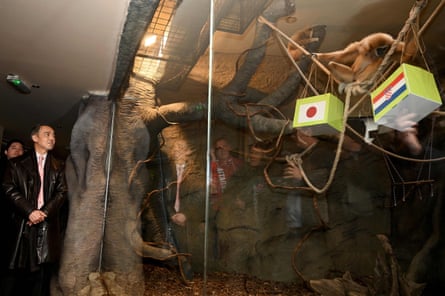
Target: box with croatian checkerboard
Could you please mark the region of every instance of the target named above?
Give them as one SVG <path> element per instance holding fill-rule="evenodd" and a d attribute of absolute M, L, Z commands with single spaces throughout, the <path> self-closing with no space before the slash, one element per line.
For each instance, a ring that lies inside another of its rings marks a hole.
<path fill-rule="evenodd" d="M 432 73 L 418 67 L 407 64 L 402 64 L 389 78 L 372 92 L 371 96 L 374 120 L 377 123 L 401 131 L 408 127 L 404 121 L 408 119 L 415 122 L 419 121 L 428 115 L 442 104 L 438 89 Z"/>

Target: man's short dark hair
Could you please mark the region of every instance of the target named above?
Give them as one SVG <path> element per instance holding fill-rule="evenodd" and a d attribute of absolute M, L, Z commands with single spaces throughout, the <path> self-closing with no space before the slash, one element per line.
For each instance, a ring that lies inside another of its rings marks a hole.
<path fill-rule="evenodd" d="M 23 141 L 22 141 L 19 139 L 12 139 L 8 141 L 5 147 L 5 150 L 8 150 L 13 143 L 20 143 L 22 146 L 23 147 L 25 146 Z"/>
<path fill-rule="evenodd" d="M 52 127 L 48 124 L 41 123 L 43 124 L 37 124 L 32 127 L 31 132 L 31 138 L 34 135 L 38 134 L 39 131 L 42 126 L 47 126 Z"/>

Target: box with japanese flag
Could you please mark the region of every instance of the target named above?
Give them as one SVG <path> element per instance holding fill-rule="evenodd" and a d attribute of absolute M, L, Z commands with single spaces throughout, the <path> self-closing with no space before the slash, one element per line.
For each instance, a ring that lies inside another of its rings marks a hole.
<path fill-rule="evenodd" d="M 384 82 L 373 91 L 371 92 L 371 96 L 374 120 L 378 124 L 402 131 L 406 128 L 412 125 L 412 122 L 417 122 L 425 117 L 442 104 L 439 92 L 436 83 L 432 74 L 424 69 L 404 63 Z"/>
<path fill-rule="evenodd" d="M 343 121 L 344 103 L 335 96 L 330 93 L 305 98 L 301 98 L 296 101 L 296 107 L 294 116 L 293 127 L 300 128 L 307 128 L 312 135 L 328 135 L 337 133 L 343 129 Z"/>

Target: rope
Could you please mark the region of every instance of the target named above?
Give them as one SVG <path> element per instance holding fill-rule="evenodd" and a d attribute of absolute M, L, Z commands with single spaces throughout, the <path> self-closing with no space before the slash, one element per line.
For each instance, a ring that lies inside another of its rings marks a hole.
<path fill-rule="evenodd" d="M 317 188 L 309 179 L 304 171 L 302 164 L 301 154 L 297 154 L 286 157 L 286 161 L 291 165 L 297 165 L 301 172 L 303 178 L 310 188 L 317 193 L 322 193 L 327 190 L 331 184 L 340 158 L 342 143 L 343 145 L 345 128 L 347 128 L 366 143 L 363 136 L 347 125 L 347 120 L 348 116 L 369 94 L 370 86 L 374 86 L 385 77 L 392 67 L 389 66 L 391 57 L 394 53 L 398 44 L 404 39 L 407 33 L 411 28 L 415 32 L 412 27 L 419 15 L 421 11 L 426 5 L 427 0 L 418 0 L 411 10 L 409 16 L 397 37 L 386 54 L 382 62 L 370 80 L 359 83 L 350 83 L 345 86 L 346 95 L 343 122 L 343 130 L 340 135 L 334 161 L 327 183 L 321 188 Z M 268 26 L 277 33 L 282 36 L 297 48 L 305 55 L 310 57 L 314 63 L 318 66 L 327 74 L 329 78 L 335 79 L 327 68 L 313 55 L 295 41 L 290 38 L 262 16 L 259 16 L 258 21 Z M 387 155 L 402 159 L 409 161 L 420 162 L 445 161 L 445 157 L 433 159 L 418 159 L 401 156 L 386 150 L 372 143 L 367 144 L 371 146 Z M 350 109 L 350 103 L 352 92 L 358 86 L 369 91 Z M 303 74 L 294 60 L 290 55 L 287 50 L 285 50 L 288 56 L 306 83 L 316 95 L 318 93 Z M 445 0 L 442 0 L 442 2 L 428 21 L 430 21 L 444 4 Z M 281 46 L 285 48 L 282 40 L 277 36 Z M 423 31 L 426 24 L 416 36 L 417 38 Z M 392 66 L 396 64 L 392 62 Z"/>
<path fill-rule="evenodd" d="M 369 97 L 368 97 L 371 91 L 371 89 L 370 89 L 366 91 L 362 96 L 350 109 L 348 113 L 348 115 L 350 114 L 361 105 L 365 99 L 369 100 Z M 395 63 L 394 62 L 376 82 L 376 84 L 382 82 L 384 79 L 384 77 L 387 77 L 389 72 L 395 67 Z"/>
<path fill-rule="evenodd" d="M 397 37 L 386 54 L 382 62 L 377 70 L 369 81 L 363 83 L 366 89 L 368 89 L 375 84 L 379 76 L 383 73 L 385 68 L 387 68 L 391 58 L 395 51 L 397 46 L 402 40 L 405 36 L 407 32 L 418 17 L 422 9 L 426 6 L 427 2 L 426 0 L 418 0 L 415 4 L 411 10 L 409 16 L 404 25 L 400 31 Z"/>
<path fill-rule="evenodd" d="M 373 148 L 377 149 L 377 150 L 393 157 L 408 161 L 417 162 L 429 162 L 444 161 L 445 157 L 441 157 L 428 159 L 420 159 L 402 156 L 394 153 L 383 148 L 370 142 L 369 143 L 365 141 L 364 137 L 360 134 L 354 129 L 347 124 L 346 123 L 346 128 L 355 135 L 366 143 Z"/>
<path fill-rule="evenodd" d="M 425 30 L 430 24 L 435 16 L 438 14 L 445 4 L 445 0 L 442 0 L 431 14 L 422 27 L 419 30 L 416 26 L 417 31 L 413 29 L 413 33 L 415 36 L 416 43 L 419 50 L 421 54 L 423 62 L 428 71 L 431 72 L 430 67 L 425 56 L 425 50 L 423 50 L 419 40 L 421 36 Z"/>
<path fill-rule="evenodd" d="M 394 164 L 391 160 L 388 155 L 384 154 L 384 159 L 387 170 L 391 178 L 392 183 L 393 204 L 395 208 L 397 205 L 396 189 L 396 185 L 402 185 L 402 200 L 404 203 L 407 195 L 405 185 L 413 185 L 430 184 L 430 196 L 433 197 L 434 195 L 433 184 L 434 180 L 431 180 L 432 168 L 432 163 L 430 162 L 428 163 L 427 178 L 426 180 L 421 180 L 421 177 L 425 162 L 422 162 L 420 168 L 418 169 L 417 176 L 416 180 L 412 181 L 405 181 Z M 430 135 L 428 142 L 425 146 L 430 149 L 425 149 L 424 158 L 425 160 L 428 156 L 430 160 L 432 157 L 433 145 L 432 147 L 433 139 L 433 130 L 435 119 L 433 117 L 432 127 Z M 395 182 L 394 174 L 396 174 L 400 182 Z M 422 194 L 418 188 L 420 195 Z M 411 191 L 413 190 L 409 190 L 408 193 Z M 422 199 L 422 195 L 420 198 Z"/>
<path fill-rule="evenodd" d="M 424 31 L 429 25 L 432 20 L 439 12 L 443 7 L 445 4 L 445 0 L 442 0 L 438 5 L 436 8 L 427 20 L 419 31 L 419 33 L 418 31 L 419 36 L 423 34 Z"/>
<path fill-rule="evenodd" d="M 383 154 L 383 158 L 388 172 L 392 182 L 392 189 L 393 205 L 396 206 L 397 206 L 397 201 L 396 188 L 394 184 L 396 183 L 395 180 L 393 171 L 394 172 L 395 172 L 403 184 L 404 182 L 404 181 L 398 170 L 395 167 L 393 163 L 386 154 Z M 403 191 L 403 196 L 405 193 L 405 188 L 404 186 L 402 187 Z"/>
<path fill-rule="evenodd" d="M 285 160 L 286 158 L 286 162 L 288 162 L 291 166 L 293 163 L 297 163 L 298 164 L 302 162 L 302 158 L 303 156 L 314 148 L 318 142 L 314 142 L 301 153 L 297 153 L 290 155 L 286 155 Z"/>
<path fill-rule="evenodd" d="M 286 53 L 289 59 L 296 69 L 302 79 L 306 82 L 306 86 L 309 86 L 314 94 L 317 95 L 319 95 L 319 93 L 315 88 L 310 82 L 301 69 L 295 61 L 291 56 L 289 52 L 286 48 L 286 47 L 281 38 L 279 38 L 275 33 L 276 38 L 278 39 L 279 43 L 282 48 Z"/>
<path fill-rule="evenodd" d="M 431 160 L 433 153 L 433 146 L 434 132 L 434 128 L 436 119 L 435 116 L 432 120 L 431 127 L 432 125 L 431 132 L 431 133 L 429 141 L 429 157 Z M 431 163 L 429 163 L 428 173 L 428 177 L 430 180 L 431 174 L 431 169 L 432 171 Z"/>
<path fill-rule="evenodd" d="M 310 180 L 306 174 L 302 165 L 302 161 L 298 161 L 298 156 L 296 159 L 295 163 L 299 168 L 302 175 L 303 179 L 310 188 L 315 192 L 319 194 L 323 193 L 329 188 L 333 181 L 337 167 L 339 162 L 345 135 L 344 130 L 345 125 L 346 127 L 348 108 L 349 110 L 350 101 L 352 90 L 353 89 L 347 86 L 346 89 L 346 94 L 344 111 L 343 118 L 343 129 L 340 135 L 337 145 L 335 156 L 331 170 L 327 181 L 325 185 L 321 188 L 316 187 Z M 289 160 L 293 159 L 290 156 Z"/>
<path fill-rule="evenodd" d="M 301 50 L 303 54 L 311 58 L 311 60 L 319 66 L 326 74 L 330 76 L 331 74 L 329 70 L 312 54 L 309 52 L 303 47 L 289 37 L 270 22 L 262 16 L 258 16 L 258 22 L 265 24 L 280 35 L 282 36 L 288 41 L 300 50 Z"/>

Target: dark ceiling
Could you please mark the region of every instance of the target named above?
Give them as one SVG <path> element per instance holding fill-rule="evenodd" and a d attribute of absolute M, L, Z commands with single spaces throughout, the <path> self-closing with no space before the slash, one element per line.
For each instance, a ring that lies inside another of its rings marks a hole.
<path fill-rule="evenodd" d="M 71 128 L 76 118 L 78 106 L 83 97 L 93 93 L 108 93 L 123 70 L 117 62 L 121 44 L 129 39 L 123 32 L 127 16 L 137 17 L 137 14 L 127 14 L 128 8 L 137 1 L 119 1 L 110 5 L 108 0 L 84 1 L 50 0 L 29 1 L 1 1 L 0 6 L 0 78 L 0 136 L 5 140 L 15 137 L 26 139 L 32 124 L 45 122 L 55 126 L 58 136 L 58 146 L 68 152 Z M 396 36 L 404 24 L 415 1 L 399 0 L 376 0 L 372 1 L 358 0 L 294 0 L 296 12 L 290 18 L 279 21 L 277 26 L 289 36 L 298 29 L 315 24 L 327 25 L 327 36 L 320 50 L 325 51 L 341 49 L 350 42 L 358 40 L 371 33 L 386 32 Z M 210 0 L 188 0 L 178 1 L 164 0 L 159 3 L 166 15 L 155 15 L 148 33 L 169 31 L 170 41 L 162 51 L 138 50 L 137 58 L 169 64 L 170 70 L 164 74 L 177 73 L 175 80 L 163 78 L 163 87 L 174 89 L 181 84 L 207 49 L 209 38 L 203 38 L 209 16 Z M 255 25 L 255 19 L 252 13 L 256 13 L 256 6 L 267 1 L 248 0 L 230 1 L 215 1 L 218 25 L 214 38 L 214 50 L 216 54 L 239 54 L 250 46 Z M 443 86 L 445 78 L 445 13 L 442 9 L 444 0 L 429 1 L 422 13 L 421 25 L 433 15 L 422 36 L 423 47 L 433 62 L 435 74 Z M 32 91 L 27 94 L 18 92 L 6 80 L 7 74 L 18 74 Z M 268 55 L 282 55 L 279 49 L 273 47 L 268 51 Z M 164 20 L 171 21 L 170 25 L 159 26 Z M 188 51 L 192 46 L 194 50 Z"/>

